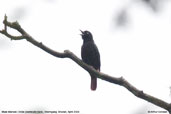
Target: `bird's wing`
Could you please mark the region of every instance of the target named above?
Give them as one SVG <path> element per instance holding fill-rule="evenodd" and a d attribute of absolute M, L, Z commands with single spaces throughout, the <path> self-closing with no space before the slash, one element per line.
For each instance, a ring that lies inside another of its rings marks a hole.
<path fill-rule="evenodd" d="M 83 45 L 81 51 L 81 55 L 84 62 L 92 66 L 96 69 L 100 70 L 100 63 L 101 65 L 100 60 L 100 56 L 97 46 L 92 42 L 88 42 L 84 44 Z"/>

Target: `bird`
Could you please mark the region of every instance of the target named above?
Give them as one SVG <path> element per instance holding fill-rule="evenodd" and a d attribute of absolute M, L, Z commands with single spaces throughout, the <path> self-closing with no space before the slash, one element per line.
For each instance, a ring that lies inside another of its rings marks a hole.
<path fill-rule="evenodd" d="M 100 54 L 98 49 L 93 39 L 93 35 L 91 34 L 92 33 L 86 30 L 84 31 L 80 30 L 82 34 L 81 34 L 83 41 L 83 43 L 81 49 L 81 55 L 83 62 L 84 62 L 89 65 L 93 67 L 95 69 L 100 72 L 101 61 L 100 60 Z M 91 81 L 91 85 L 90 87 L 92 91 L 95 91 L 97 87 L 97 77 L 90 73 Z"/>

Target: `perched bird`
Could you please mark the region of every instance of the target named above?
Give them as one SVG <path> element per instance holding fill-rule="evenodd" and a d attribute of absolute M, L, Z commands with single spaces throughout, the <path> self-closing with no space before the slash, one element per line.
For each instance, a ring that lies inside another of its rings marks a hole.
<path fill-rule="evenodd" d="M 101 67 L 100 59 L 100 55 L 97 47 L 95 43 L 94 42 L 92 34 L 88 31 L 82 31 L 80 30 L 82 34 L 81 35 L 83 40 L 83 44 L 81 50 L 81 55 L 83 62 L 84 62 L 89 65 L 90 65 L 96 69 L 98 71 L 100 71 L 100 65 Z M 97 78 L 91 74 L 90 73 L 91 79 L 91 90 L 96 90 L 97 86 Z"/>

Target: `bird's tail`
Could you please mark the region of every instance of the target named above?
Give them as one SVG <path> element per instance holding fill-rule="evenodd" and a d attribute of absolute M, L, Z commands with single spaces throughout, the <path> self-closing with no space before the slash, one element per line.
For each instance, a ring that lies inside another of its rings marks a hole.
<path fill-rule="evenodd" d="M 93 74 L 90 74 L 91 78 L 91 90 L 94 91 L 96 90 L 97 86 L 97 77 L 92 75 Z M 100 69 L 98 69 L 96 70 L 100 72 Z"/>
<path fill-rule="evenodd" d="M 97 87 L 97 78 L 91 75 L 91 90 L 95 91 Z"/>

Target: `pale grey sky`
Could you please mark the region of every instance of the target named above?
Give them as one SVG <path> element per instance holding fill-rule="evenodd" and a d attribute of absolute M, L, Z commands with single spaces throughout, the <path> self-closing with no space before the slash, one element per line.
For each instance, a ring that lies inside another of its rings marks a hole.
<path fill-rule="evenodd" d="M 68 49 L 80 57 L 80 52 L 82 41 L 79 29 L 84 30 L 88 30 L 92 32 L 95 41 L 101 53 L 101 71 L 116 77 L 122 76 L 139 89 L 143 90 L 145 92 L 169 102 L 171 101 L 169 95 L 171 83 L 171 44 L 171 25 L 170 2 L 166 3 L 159 13 L 155 13 L 151 10 L 141 3 L 137 3 L 130 6 L 127 11 L 129 15 L 129 22 L 127 26 L 119 28 L 115 26 L 114 21 L 115 15 L 130 3 L 130 0 L 93 0 L 48 0 L 23 0 L 2 0 L 0 4 L 0 18 L 1 22 L 0 27 L 2 29 L 2 21 L 5 13 L 7 14 L 9 21 L 18 21 L 23 28 L 32 36 L 37 40 L 42 42 L 51 48 L 57 51 L 61 51 Z M 98 80 L 97 91 L 93 92 L 90 89 L 90 78 L 87 72 L 82 69 L 75 63 L 69 59 L 65 59 L 55 58 L 24 40 L 20 41 L 11 41 L 4 36 L 0 34 L 0 67 L 1 71 L 0 80 L 0 88 L 1 92 L 0 103 L 0 108 L 3 110 L 79 110 L 81 114 L 111 114 L 115 113 L 126 114 L 137 114 L 141 109 L 141 113 L 146 114 L 148 110 L 164 110 L 136 97 L 124 88 L 117 85 L 111 84 L 102 80 Z M 16 34 L 16 31 L 10 30 L 10 33 Z"/>

